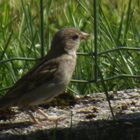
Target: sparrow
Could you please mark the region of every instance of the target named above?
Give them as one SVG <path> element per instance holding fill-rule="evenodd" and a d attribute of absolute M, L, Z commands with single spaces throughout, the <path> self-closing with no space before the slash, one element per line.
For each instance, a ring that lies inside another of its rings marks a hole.
<path fill-rule="evenodd" d="M 32 107 L 37 106 L 41 104 L 45 101 L 49 101 L 60 94 L 63 93 L 70 81 L 73 73 L 75 69 L 77 56 L 76 53 L 79 47 L 81 40 L 86 40 L 89 36 L 89 34 L 82 32 L 79 30 L 75 28 L 64 28 L 55 33 L 55 34 L 52 41 L 50 49 L 45 57 L 26 74 L 20 79 L 15 83 L 13 87 L 9 89 L 9 90 L 4 96 L 0 98 L 0 110 L 16 106 L 22 109 L 28 110 Z M 47 114 L 42 111 L 43 110 L 38 109 L 38 112 L 43 115 L 46 119 L 52 119 Z M 28 111 L 34 121 L 34 122 L 39 123 L 38 122 L 32 114 Z"/>

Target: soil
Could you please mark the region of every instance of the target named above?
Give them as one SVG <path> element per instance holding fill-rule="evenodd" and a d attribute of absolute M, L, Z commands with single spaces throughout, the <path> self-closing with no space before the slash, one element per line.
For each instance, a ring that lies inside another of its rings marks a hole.
<path fill-rule="evenodd" d="M 3 117 L 1 112 L 0 129 L 0 140 L 60 140 L 118 140 L 140 140 L 140 89 L 130 89 L 121 91 L 113 92 L 109 92 L 109 97 L 114 114 L 114 118 L 112 117 L 110 109 L 104 93 L 98 93 L 90 95 L 82 96 L 78 96 L 74 98 L 70 98 L 68 99 L 63 97 L 63 104 L 58 105 L 59 103 L 55 100 L 55 102 L 48 105 L 44 105 L 39 108 L 50 116 L 56 116 L 60 118 L 58 121 L 42 120 L 43 119 L 40 114 L 34 113 L 40 122 L 39 124 L 34 124 L 31 119 L 30 115 L 25 111 L 21 111 L 16 108 L 14 108 L 7 116 L 11 113 L 11 117 Z"/>

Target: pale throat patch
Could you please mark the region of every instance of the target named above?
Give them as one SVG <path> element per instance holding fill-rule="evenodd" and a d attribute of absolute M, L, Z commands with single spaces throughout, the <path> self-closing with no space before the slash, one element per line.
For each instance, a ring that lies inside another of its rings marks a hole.
<path fill-rule="evenodd" d="M 76 57 L 76 51 L 74 50 L 70 50 L 66 52 L 68 53 L 68 54 L 72 56 Z"/>

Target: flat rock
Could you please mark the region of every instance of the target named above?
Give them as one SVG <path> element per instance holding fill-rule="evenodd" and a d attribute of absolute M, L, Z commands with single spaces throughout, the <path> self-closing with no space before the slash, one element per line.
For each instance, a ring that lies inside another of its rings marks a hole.
<path fill-rule="evenodd" d="M 109 92 L 109 96 L 112 108 L 115 116 L 115 121 L 112 117 L 110 109 L 104 93 L 97 93 L 90 95 L 82 96 L 78 96 L 74 104 L 70 106 L 56 106 L 47 108 L 44 106 L 40 108 L 50 116 L 62 116 L 65 118 L 57 122 L 54 122 L 46 120 L 41 121 L 40 124 L 33 124 L 29 116 L 26 112 L 18 111 L 17 112 L 14 117 L 12 117 L 6 120 L 0 120 L 0 140 L 41 140 L 45 139 L 50 140 L 54 139 L 55 140 L 106 140 L 104 139 L 112 140 L 112 136 L 114 140 L 130 140 L 134 139 L 135 140 L 139 140 L 140 136 L 140 89 L 128 89 L 128 90 L 113 92 Z M 38 113 L 37 116 L 38 118 L 43 119 Z"/>

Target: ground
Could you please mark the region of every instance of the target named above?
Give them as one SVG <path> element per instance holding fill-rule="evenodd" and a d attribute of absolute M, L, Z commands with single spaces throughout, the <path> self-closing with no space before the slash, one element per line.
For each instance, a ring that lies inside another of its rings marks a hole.
<path fill-rule="evenodd" d="M 0 140 L 16 140 L 14 139 L 23 140 L 35 140 L 39 139 L 44 140 L 42 139 L 53 140 L 106 140 L 104 139 L 113 140 L 140 140 L 140 89 L 130 89 L 121 91 L 113 92 L 109 92 L 109 96 L 115 117 L 113 120 L 109 107 L 104 93 L 98 93 L 91 95 L 82 96 L 78 96 L 74 99 L 75 98 L 68 100 L 66 99 L 63 101 L 67 103 L 62 105 L 56 106 L 56 102 L 49 105 L 40 106 L 42 110 L 51 116 L 63 116 L 64 119 L 55 123 L 48 121 L 43 121 L 39 124 L 33 124 L 29 116 L 26 112 L 18 111 L 15 107 L 13 111 L 18 112 L 12 117 L 7 118 L 1 117 L 0 124 Z M 41 116 L 37 114 L 40 119 Z"/>

